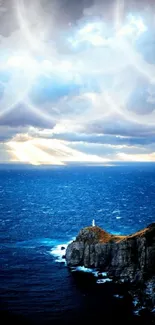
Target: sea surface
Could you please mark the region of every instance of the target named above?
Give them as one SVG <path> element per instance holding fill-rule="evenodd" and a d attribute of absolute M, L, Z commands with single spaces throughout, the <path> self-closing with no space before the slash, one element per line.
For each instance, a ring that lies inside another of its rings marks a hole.
<path fill-rule="evenodd" d="M 111 320 L 113 316 L 124 325 L 126 319 L 132 319 L 133 311 L 133 303 L 123 287 L 119 287 L 108 282 L 101 284 L 97 283 L 96 277 L 87 270 L 76 272 L 70 272 L 66 266 L 62 255 L 64 254 L 61 248 L 74 238 L 82 227 L 91 225 L 93 218 L 96 224 L 111 233 L 130 234 L 150 224 L 155 221 L 155 164 L 140 165 L 99 167 L 62 167 L 50 169 L 10 169 L 0 170 L 0 298 L 0 308 L 5 320 L 10 314 L 12 321 L 16 316 L 15 321 L 37 324 L 78 323 L 82 320 L 86 323 L 96 320 L 98 316 Z"/>

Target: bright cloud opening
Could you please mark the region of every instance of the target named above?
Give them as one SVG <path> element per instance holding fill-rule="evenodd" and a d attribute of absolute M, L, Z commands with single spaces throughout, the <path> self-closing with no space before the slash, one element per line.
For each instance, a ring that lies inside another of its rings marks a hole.
<path fill-rule="evenodd" d="M 117 32 L 117 36 L 133 36 L 134 38 L 138 36 L 146 31 L 147 31 L 147 27 L 144 23 L 142 19 L 143 18 L 137 18 L 132 15 L 129 15 L 128 19 L 128 23 L 126 24 Z"/>

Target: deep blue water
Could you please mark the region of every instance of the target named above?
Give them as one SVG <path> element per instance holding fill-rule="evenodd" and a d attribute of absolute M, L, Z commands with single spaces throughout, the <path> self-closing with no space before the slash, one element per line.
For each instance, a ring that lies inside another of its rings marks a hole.
<path fill-rule="evenodd" d="M 97 225 L 112 233 L 128 234 L 136 231 L 155 221 L 155 164 L 142 165 L 106 167 L 77 167 L 59 168 L 48 170 L 37 169 L 27 170 L 0 170 L 0 248 L 1 252 L 0 261 L 0 288 L 1 310 L 6 310 L 15 314 L 20 314 L 35 323 L 40 324 L 50 323 L 56 321 L 74 321 L 79 319 L 80 315 L 90 315 L 93 309 L 109 315 L 113 313 L 120 315 L 122 308 L 127 308 L 125 312 L 130 314 L 130 306 L 123 300 L 114 298 L 114 293 L 117 293 L 117 289 L 105 283 L 104 289 L 100 286 L 96 287 L 93 280 L 88 284 L 84 274 L 79 278 L 70 273 L 65 264 L 59 262 L 57 257 L 52 254 L 52 249 L 56 249 L 58 245 L 66 243 L 76 236 L 81 227 L 89 226 L 94 218 Z"/>

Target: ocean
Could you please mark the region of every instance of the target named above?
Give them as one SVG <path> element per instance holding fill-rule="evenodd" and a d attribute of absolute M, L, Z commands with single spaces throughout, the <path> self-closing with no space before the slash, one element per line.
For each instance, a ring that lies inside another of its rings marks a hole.
<path fill-rule="evenodd" d="M 114 234 L 129 234 L 141 229 L 155 221 L 155 164 L 139 164 L 116 166 L 61 167 L 48 169 L 44 168 L 16 169 L 7 168 L 0 171 L 0 261 L 0 304 L 1 314 L 4 320 L 13 320 L 17 323 L 36 324 L 56 324 L 60 323 L 73 324 L 81 322 L 89 323 L 96 321 L 98 317 L 108 320 L 107 325 L 115 315 L 115 321 L 123 324 L 128 322 L 133 324 L 134 318 L 139 325 L 140 318 L 134 314 L 133 303 L 126 288 L 107 282 L 103 284 L 97 283 L 94 275 L 87 270 L 80 270 L 76 272 L 69 271 L 62 256 L 64 254 L 61 248 L 74 238 L 82 227 L 91 225 L 93 218 L 97 225 Z"/>

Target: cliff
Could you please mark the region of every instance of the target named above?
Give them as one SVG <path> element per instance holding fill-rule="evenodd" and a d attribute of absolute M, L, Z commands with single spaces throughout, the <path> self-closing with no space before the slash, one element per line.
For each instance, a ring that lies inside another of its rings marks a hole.
<path fill-rule="evenodd" d="M 108 275 L 118 279 L 135 282 L 143 281 L 152 278 L 155 274 L 155 222 L 146 228 L 134 234 L 127 236 L 112 235 L 98 227 L 88 227 L 81 230 L 76 238 L 76 240 L 69 244 L 66 251 L 66 262 L 69 267 L 78 266 L 84 266 L 88 268 L 96 268 L 108 273 Z"/>

